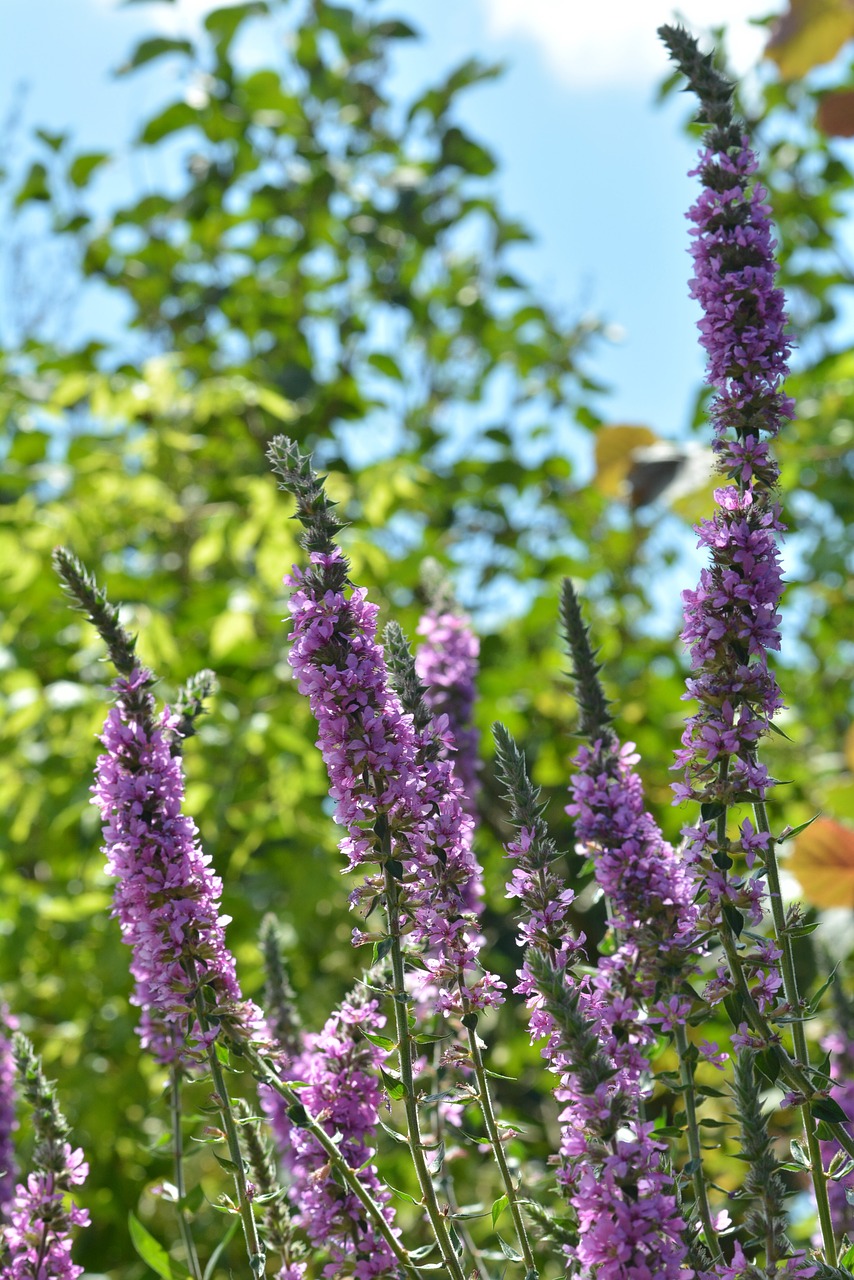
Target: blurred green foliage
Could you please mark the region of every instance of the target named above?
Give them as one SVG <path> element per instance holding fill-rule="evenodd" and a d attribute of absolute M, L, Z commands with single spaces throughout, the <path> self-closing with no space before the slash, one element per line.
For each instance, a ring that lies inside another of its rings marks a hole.
<path fill-rule="evenodd" d="M 574 716 L 555 624 L 558 581 L 571 574 L 584 590 L 622 734 L 639 742 L 651 806 L 672 836 L 686 818 L 670 807 L 668 766 L 682 727 L 683 658 L 671 625 L 655 615 L 694 538 L 684 518 L 661 503 L 635 511 L 589 482 L 599 403 L 584 364 L 596 328 L 566 322 L 534 295 L 515 266 L 528 232 L 501 210 L 493 156 L 458 124 L 459 97 L 498 71 L 472 58 L 411 103 L 389 100 L 386 71 L 395 44 L 416 34 L 403 22 L 376 18 L 369 3 L 270 5 L 260 0 L 210 12 L 199 41 L 147 38 L 129 56 L 124 75 L 166 56 L 175 61 L 176 98 L 142 125 L 137 143 L 155 174 L 162 154 L 182 177 L 96 221 L 92 193 L 105 153 L 75 154 L 70 140 L 41 130 L 29 171 L 7 191 L 7 219 L 24 231 L 37 208 L 70 254 L 77 288 L 97 283 L 120 297 L 130 319 L 111 345 L 50 346 L 35 319 L 3 355 L 0 514 L 2 752 L 0 756 L 0 983 L 61 1083 L 63 1103 L 94 1170 L 86 1195 L 95 1221 L 78 1248 L 90 1271 L 134 1279 L 125 1216 L 143 1187 L 168 1174 L 158 1150 L 167 1123 L 157 1073 L 136 1053 L 126 957 L 113 922 L 89 789 L 110 676 L 97 637 L 69 611 L 49 568 L 53 545 L 70 545 L 122 601 L 166 700 L 200 667 L 215 667 L 222 690 L 186 752 L 189 806 L 220 874 L 245 991 L 261 988 L 257 922 L 272 908 L 292 931 L 291 969 L 307 1023 L 318 1026 L 351 980 L 350 920 L 312 723 L 287 667 L 283 575 L 299 557 L 289 511 L 264 463 L 265 442 L 282 429 L 316 452 L 351 526 L 344 537 L 357 580 L 413 635 L 419 612 L 418 569 L 425 554 L 445 562 L 483 633 L 478 721 L 489 757 L 489 725 L 498 718 L 526 745 L 566 849 L 573 839 L 562 809 Z M 781 450 L 787 519 L 792 528 L 784 738 L 768 744 L 774 773 L 788 780 L 777 823 L 802 821 L 818 808 L 852 819 L 854 794 L 841 747 L 852 717 L 851 440 L 854 433 L 854 351 L 838 344 L 838 320 L 851 279 L 842 240 L 854 175 L 849 155 L 814 129 L 817 90 L 768 78 L 752 114 L 781 237 L 780 255 L 801 351 L 791 386 L 800 413 Z M 505 1113 L 527 1118 L 541 1160 L 554 1142 L 554 1113 L 519 1017 L 508 1011 L 493 1066 L 519 1081 L 503 1087 Z M 487 929 L 505 978 L 517 964 L 503 893 L 503 807 L 488 764 L 484 771 L 480 852 L 488 871 Z M 289 13 L 295 39 L 276 61 L 246 69 L 237 53 L 245 24 L 265 24 L 271 7 Z M 168 1236 L 170 1217 L 145 1193 L 141 1216 Z M 204 1153 L 194 1173 L 215 1199 L 220 1175 Z M 215 1241 L 222 1220 L 208 1211 L 203 1228 Z M 465 1191 L 490 1201 L 479 1174 Z M 693 429 L 704 427 L 700 394 Z"/>

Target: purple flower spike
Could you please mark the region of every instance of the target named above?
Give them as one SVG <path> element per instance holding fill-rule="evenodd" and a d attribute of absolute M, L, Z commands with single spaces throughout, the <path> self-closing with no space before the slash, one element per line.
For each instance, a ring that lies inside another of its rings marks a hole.
<path fill-rule="evenodd" d="M 371 1161 L 383 1094 L 377 1077 L 387 1054 L 362 1035 L 378 1033 L 386 1023 L 375 1001 L 350 997 L 332 1014 L 319 1034 L 306 1033 L 301 1051 L 287 1064 L 287 1075 L 306 1083 L 299 1096 L 307 1109 L 338 1142 L 341 1155 L 350 1167 L 359 1171 L 359 1176 L 392 1225 L 395 1217 L 389 1204 L 390 1196 Z M 289 1195 L 296 1223 L 305 1230 L 313 1247 L 329 1252 L 331 1261 L 324 1270 L 324 1276 L 353 1276 L 357 1280 L 399 1276 L 398 1264 L 386 1243 L 365 1216 L 361 1202 L 328 1174 L 328 1156 L 308 1130 L 293 1123 L 278 1093 L 263 1088 L 263 1100 L 273 1124 L 285 1169 L 290 1176 Z M 301 1262 L 283 1270 L 281 1280 L 299 1280 Z"/>
<path fill-rule="evenodd" d="M 560 1185 L 578 1220 L 578 1244 L 567 1250 L 567 1261 L 579 1275 L 616 1280 L 683 1280 L 690 1275 L 685 1229 L 672 1178 L 663 1166 L 664 1148 L 641 1117 L 642 1077 L 650 1071 L 644 1049 L 656 1033 L 640 1020 L 636 997 L 622 993 L 624 972 L 640 956 L 612 955 L 613 967 L 601 967 L 593 977 L 578 977 L 571 971 L 585 938 L 573 938 L 567 913 L 574 897 L 551 866 L 559 856 L 545 824 L 537 790 L 530 782 L 523 756 L 503 727 L 496 724 L 497 765 L 508 790 L 517 836 L 506 848 L 515 865 L 507 895 L 520 899 L 520 944 L 525 951 L 516 992 L 525 997 L 530 1014 L 531 1040 L 546 1039 L 542 1054 L 558 1081 L 554 1095 L 561 1105 Z"/>
<path fill-rule="evenodd" d="M 17 1127 L 16 1110 L 15 1063 L 12 1044 L 12 1034 L 17 1028 L 17 1023 L 5 1004 L 0 1004 L 0 1225 L 8 1218 L 9 1207 L 15 1194 L 14 1180 L 16 1165 L 13 1133 Z"/>
<path fill-rule="evenodd" d="M 116 878 L 112 913 L 119 919 L 123 940 L 134 949 L 130 968 L 136 984 L 132 1001 L 142 1009 L 139 1028 L 142 1045 L 163 1065 L 177 1061 L 191 1067 L 218 1030 L 200 1030 L 193 1005 L 195 988 L 200 981 L 216 1005 L 217 1022 L 234 1035 L 261 1040 L 267 1038 L 260 1010 L 242 999 L 233 958 L 226 945 L 224 928 L 230 918 L 221 915 L 221 880 L 210 870 L 210 857 L 202 852 L 193 820 L 182 813 L 184 787 L 181 757 L 173 751 L 177 718 L 166 709 L 155 721 L 150 672 L 139 666 L 128 676 L 120 676 L 113 685 L 118 704 L 109 712 L 101 740 L 107 750 L 98 759 L 94 799 L 103 817 L 108 874 Z"/>
<path fill-rule="evenodd" d="M 783 702 L 767 656 L 780 648 L 778 603 L 783 592 L 778 539 L 783 529 L 772 493 L 779 473 L 768 444 L 794 412 L 792 403 L 782 390 L 791 350 L 782 291 L 775 283 L 774 239 L 766 193 L 754 178 L 758 162 L 731 107 L 732 88 L 683 30 L 662 27 L 661 36 L 701 101 L 700 121 L 711 125 L 696 170 L 704 189 L 687 215 L 692 224 L 692 251 L 695 273 L 690 292 L 701 304 L 700 338 L 707 355 L 707 380 L 715 393 L 711 413 L 719 470 L 733 482 L 715 491 L 716 515 L 697 526 L 699 545 L 710 553 L 696 590 L 684 592 L 685 618 L 683 637 L 690 650 L 694 672 L 685 697 L 699 701 L 700 710 L 688 720 L 677 762 L 686 780 L 676 788 L 677 803 L 688 797 L 727 805 L 748 799 L 763 801 L 771 784 L 766 769 L 756 761 L 756 745 Z"/>
<path fill-rule="evenodd" d="M 301 692 L 307 695 L 318 726 L 318 744 L 327 766 L 336 820 L 348 832 L 339 845 L 351 868 L 375 862 L 395 876 L 408 941 L 423 951 L 422 987 L 435 986 L 435 1011 L 462 1013 L 500 1004 L 504 983 L 478 963 L 481 941 L 473 904 L 479 870 L 472 851 L 472 819 L 464 810 L 461 786 L 427 709 L 405 710 L 389 676 L 384 650 L 377 638 L 377 608 L 366 600 L 366 590 L 350 586 L 348 562 L 333 540 L 340 526 L 312 462 L 281 436 L 271 444 L 270 457 L 285 489 L 294 494 L 311 562 L 305 571 L 297 568 L 284 580 L 293 589 L 289 606 L 294 620 L 290 659 Z M 353 905 L 384 895 L 383 877 L 372 876 L 352 894 Z M 402 636 L 397 633 L 396 657 L 404 661 Z"/>
<path fill-rule="evenodd" d="M 11 1208 L 10 1223 L 3 1231 L 2 1239 L 11 1260 L 0 1272 L 1 1280 L 76 1280 L 83 1275 L 83 1267 L 72 1262 L 72 1229 L 89 1225 L 89 1212 L 72 1203 L 65 1205 L 67 1188 L 85 1183 L 89 1169 L 80 1150 L 64 1145 L 64 1158 L 67 1173 L 64 1179 L 52 1171 L 37 1171 L 30 1174 L 25 1183 L 17 1186 Z"/>
<path fill-rule="evenodd" d="M 446 717 L 452 746 L 455 772 L 463 787 L 463 806 L 476 819 L 477 812 L 476 799 L 480 761 L 478 757 L 478 731 L 471 725 L 476 696 L 475 682 L 478 669 L 479 642 L 466 617 L 449 609 L 430 609 L 421 617 L 416 633 L 424 638 L 416 652 L 416 670 L 425 687 L 425 701 L 436 719 Z"/>

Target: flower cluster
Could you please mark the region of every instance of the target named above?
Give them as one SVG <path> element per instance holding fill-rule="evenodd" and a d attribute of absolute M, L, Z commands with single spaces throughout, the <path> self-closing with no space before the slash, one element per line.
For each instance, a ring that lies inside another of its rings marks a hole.
<path fill-rule="evenodd" d="M 578 1221 L 578 1242 L 567 1253 L 583 1274 L 616 1280 L 685 1280 L 688 1253 L 684 1238 L 685 1230 L 672 1178 L 662 1165 L 663 1145 L 652 1137 L 652 1125 L 641 1120 L 641 1077 L 650 1067 L 642 1049 L 652 1033 L 641 1029 L 633 999 L 619 996 L 613 972 L 600 969 L 594 977 L 576 978 L 569 970 L 585 939 L 572 936 L 567 912 L 574 898 L 552 867 L 557 856 L 521 754 L 502 726 L 496 726 L 497 763 L 508 790 L 517 837 L 506 848 L 516 863 L 507 896 L 519 897 L 522 908 L 519 942 L 525 949 L 517 992 L 527 999 L 532 1040 L 546 1038 L 543 1056 L 560 1081 L 554 1091 L 561 1109 L 561 1185 Z"/>
<path fill-rule="evenodd" d="M 80 1149 L 73 1149 L 67 1140 L 69 1127 L 59 1109 L 53 1084 L 45 1079 L 40 1062 L 25 1036 L 16 1033 L 13 1043 L 14 1057 L 22 1094 L 32 1106 L 36 1143 L 33 1155 L 33 1171 L 15 1189 L 9 1212 L 9 1220 L 0 1230 L 0 1280 L 78 1280 L 84 1269 L 72 1261 L 72 1231 L 89 1225 L 89 1213 L 70 1200 L 68 1193 L 71 1187 L 83 1185 L 88 1175 L 88 1166 Z"/>
<path fill-rule="evenodd" d="M 454 770 L 463 788 L 462 800 L 465 810 L 476 818 L 476 795 L 480 763 L 478 755 L 478 734 L 471 722 L 476 699 L 475 684 L 478 668 L 479 642 L 466 617 L 447 608 L 442 610 L 432 608 L 425 611 L 416 630 L 423 639 L 416 652 L 416 670 L 425 687 L 425 700 L 435 718 L 445 717 L 454 747 Z"/>
<path fill-rule="evenodd" d="M 65 1171 L 41 1170 L 30 1173 L 25 1183 L 18 1185 L 11 1205 L 10 1222 L 3 1230 L 3 1240 L 11 1260 L 0 1271 L 0 1280 L 75 1280 L 83 1274 L 83 1268 L 72 1261 L 72 1229 L 89 1225 L 89 1212 L 71 1203 L 66 1205 L 68 1188 L 83 1184 L 88 1176 L 88 1167 L 79 1148 L 73 1151 L 67 1142 L 63 1148 Z"/>
<path fill-rule="evenodd" d="M 436 1009 L 441 1012 L 488 1007 L 500 1003 L 504 983 L 479 965 L 481 940 L 470 904 L 479 870 L 471 848 L 472 818 L 464 811 L 461 788 L 451 760 L 437 751 L 434 724 L 417 727 L 390 683 L 383 649 L 377 639 L 377 607 L 367 601 L 365 590 L 348 586 L 348 563 L 333 541 L 326 496 L 308 461 L 288 442 L 278 439 L 270 450 L 274 466 L 297 500 L 297 514 L 306 526 L 305 545 L 312 548 L 309 569 L 287 576 L 293 625 L 290 659 L 301 692 L 307 695 L 319 728 L 317 744 L 327 765 L 336 821 L 348 831 L 340 845 L 351 869 L 373 861 L 392 868 L 399 885 L 401 909 L 411 923 L 410 940 L 424 949 L 425 979 L 437 987 Z M 353 894 L 353 901 L 374 901 L 383 888 L 371 879 Z"/>
<path fill-rule="evenodd" d="M 766 770 L 756 761 L 756 743 L 781 705 L 781 695 L 767 656 L 780 646 L 778 605 L 782 590 L 778 537 L 783 530 L 771 492 L 779 474 L 768 445 L 794 410 L 782 390 L 790 350 L 782 290 L 776 286 L 771 217 L 764 190 L 754 179 L 758 162 L 731 109 L 732 88 L 697 51 L 696 46 L 683 32 L 662 28 L 664 38 L 701 100 L 701 120 L 711 125 L 696 169 L 703 191 L 689 212 L 695 275 L 690 290 L 702 307 L 701 342 L 708 356 L 707 377 L 715 395 L 711 411 L 719 467 L 734 483 L 716 490 L 716 515 L 698 526 L 700 545 L 709 551 L 710 563 L 695 590 L 684 592 L 685 616 L 684 640 L 689 645 L 695 673 L 685 696 L 699 701 L 700 709 L 687 723 L 678 763 L 686 772 L 685 784 L 677 789 L 677 800 L 688 796 L 727 803 L 748 796 L 763 800 L 770 782 Z"/>
<path fill-rule="evenodd" d="M 359 1177 L 392 1224 L 394 1215 L 389 1205 L 390 1193 L 383 1185 L 371 1160 L 383 1094 L 377 1079 L 387 1052 L 371 1043 L 365 1036 L 379 1033 L 385 1024 L 376 1001 L 350 997 L 331 1015 L 320 1033 L 305 1033 L 302 1048 L 287 1064 L 287 1075 L 305 1083 L 299 1097 L 309 1114 L 319 1118 L 349 1166 L 359 1171 Z M 359 1200 L 331 1176 L 326 1153 L 309 1131 L 293 1121 L 277 1094 L 265 1089 L 264 1105 L 271 1117 L 289 1184 L 288 1192 L 296 1224 L 305 1230 L 312 1246 L 328 1252 L 332 1260 L 325 1274 L 342 1275 L 342 1268 L 359 1280 L 398 1275 L 398 1266 L 388 1246 L 366 1216 Z M 291 1264 L 292 1272 L 304 1264 Z"/>
<path fill-rule="evenodd" d="M 94 796 L 103 818 L 108 873 L 116 878 L 112 914 L 118 918 L 124 941 L 134 949 L 130 968 L 136 984 L 132 1001 L 142 1009 L 139 1030 L 142 1044 L 161 1062 L 191 1065 L 225 1025 L 231 1034 L 264 1040 L 265 1030 L 259 1009 L 243 1000 L 223 930 L 229 919 L 220 913 L 221 881 L 210 870 L 210 857 L 201 850 L 194 821 L 182 813 L 184 786 L 181 758 L 173 749 L 177 718 L 166 709 L 155 721 L 151 672 L 137 666 L 128 676 L 119 676 L 113 686 L 118 701 L 109 713 L 101 739 L 106 750 L 99 758 Z M 202 984 L 215 1005 L 215 1019 L 210 1026 L 200 1027 L 194 997 Z"/>
<path fill-rule="evenodd" d="M 0 1003 L 0 1224 L 5 1220 L 14 1192 L 15 1154 L 13 1134 L 17 1126 L 16 1112 L 15 1064 L 11 1035 L 18 1025 L 5 1004 Z"/>

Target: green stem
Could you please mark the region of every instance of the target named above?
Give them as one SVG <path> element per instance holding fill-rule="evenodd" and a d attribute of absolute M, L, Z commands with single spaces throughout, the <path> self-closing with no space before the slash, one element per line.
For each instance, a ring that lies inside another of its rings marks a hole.
<path fill-rule="evenodd" d="M 797 1057 L 795 1062 L 781 1045 L 774 1046 L 781 1074 L 794 1090 L 805 1095 L 806 1101 L 799 1107 L 809 1155 L 818 1216 L 828 1263 L 835 1266 L 837 1255 L 827 1192 L 827 1185 L 816 1128 L 809 1101 L 815 1091 L 806 1073 L 798 1064 L 809 1067 L 809 1055 L 803 1024 L 800 1020 L 801 1010 L 790 940 L 786 935 L 778 871 L 770 840 L 766 864 L 770 902 L 776 937 L 781 946 L 783 963 L 781 967 L 785 995 L 793 1014 L 793 1039 Z M 723 918 L 720 924 L 720 936 L 729 966 L 751 1026 L 766 1039 L 774 1033 L 754 1000 L 740 960 L 737 941 L 729 925 Z M 727 842 L 727 806 L 716 820 L 717 845 L 725 850 Z M 831 1125 L 834 1135 L 846 1151 L 854 1155 L 854 1142 L 840 1125 Z M 764 803 L 756 817 L 759 829 L 770 833 Z M 726 781 L 729 770 L 729 756 L 720 761 L 718 776 L 721 783 Z"/>
<path fill-rule="evenodd" d="M 481 1251 L 474 1242 L 464 1220 L 459 1219 L 457 1223 L 457 1231 L 472 1259 L 477 1273 L 477 1280 L 491 1280 L 489 1272 L 485 1265 Z M 453 1183 L 444 1164 L 438 1175 L 439 1186 L 447 1201 L 452 1215 L 459 1213 L 459 1208 Z M 434 1113 L 435 1119 L 431 1133 L 437 1148 L 444 1140 L 444 1127 L 441 1106 L 437 1105 Z M 437 1093 L 441 1091 L 441 1080 L 438 1060 L 441 1052 L 438 1042 L 434 1049 L 433 1071 L 435 1086 L 433 1091 Z M 432 1030 L 436 1030 L 436 1019 Z"/>
<path fill-rule="evenodd" d="M 309 1131 L 329 1158 L 330 1163 L 340 1175 L 350 1191 L 358 1198 L 375 1227 L 386 1243 L 404 1271 L 414 1280 L 422 1280 L 421 1274 L 397 1239 L 382 1209 L 358 1176 L 358 1171 L 350 1167 L 343 1158 L 337 1144 L 319 1121 L 308 1114 L 296 1090 L 287 1085 L 278 1077 L 275 1064 L 267 1061 L 254 1048 L 248 1047 L 244 1052 L 254 1071 L 258 1080 L 278 1094 L 288 1105 L 299 1109 L 300 1119 L 294 1122 Z"/>
<path fill-rule="evenodd" d="M 706 1245 L 715 1263 L 722 1266 L 724 1262 L 712 1221 L 704 1175 L 698 1125 L 693 1073 L 692 1067 L 688 1059 L 688 1042 L 684 1025 L 676 1025 L 675 1038 L 679 1058 L 687 1125 L 687 1137 L 692 1169 L 692 1179 L 696 1205 L 703 1228 Z"/>
<path fill-rule="evenodd" d="M 467 1031 L 471 1055 L 478 1088 L 480 1104 L 488 1137 L 500 1171 L 518 1242 L 527 1268 L 528 1276 L 536 1276 L 538 1272 L 529 1241 L 515 1186 L 513 1182 L 498 1129 L 480 1043 L 476 1033 L 477 1014 L 471 1009 L 466 998 L 464 985 L 460 983 L 464 1012 L 462 1021 Z"/>
<path fill-rule="evenodd" d="M 781 969 L 786 1000 L 793 1012 L 792 1034 L 796 1058 L 806 1066 L 809 1062 L 809 1053 L 804 1026 L 791 937 L 786 926 L 776 854 L 776 843 L 771 833 L 765 802 L 757 801 L 753 806 L 757 829 L 768 836 L 764 861 L 770 906 L 776 940 L 781 950 Z M 827 1263 L 836 1266 L 837 1254 L 827 1190 L 827 1178 L 824 1170 L 816 1123 L 807 1102 L 800 1109 L 810 1160 L 818 1214 Z"/>
<path fill-rule="evenodd" d="M 187 1217 L 184 1201 L 186 1196 L 183 1166 L 183 1147 L 181 1085 L 181 1070 L 179 1066 L 173 1066 L 170 1073 L 170 1095 L 172 1119 L 174 1163 L 174 1177 L 178 1200 L 177 1207 L 179 1228 L 186 1253 L 186 1258 L 193 1280 L 202 1280 L 202 1272 L 190 1224 Z"/>
<path fill-rule="evenodd" d="M 248 1192 L 245 1168 L 239 1140 L 238 1131 L 225 1079 L 214 1042 L 208 1045 L 207 1054 L 217 1102 L 226 1136 L 238 1200 L 238 1208 L 241 1218 L 250 1266 L 253 1276 L 263 1276 L 266 1272 L 265 1253 L 259 1238 L 251 1201 Z M 203 1033 L 209 1029 L 203 994 L 197 986 L 195 1001 L 198 1022 Z"/>
<path fill-rule="evenodd" d="M 465 1280 L 464 1273 L 451 1241 L 446 1221 L 439 1207 L 430 1173 L 425 1158 L 414 1086 L 410 1032 L 408 1021 L 408 1002 L 405 988 L 403 958 L 401 944 L 399 894 L 398 885 L 386 859 L 384 867 L 384 874 L 393 978 L 393 1003 L 398 1045 L 400 1078 L 404 1093 L 404 1103 L 410 1149 L 425 1207 L 438 1245 L 449 1274 L 456 1280 Z"/>

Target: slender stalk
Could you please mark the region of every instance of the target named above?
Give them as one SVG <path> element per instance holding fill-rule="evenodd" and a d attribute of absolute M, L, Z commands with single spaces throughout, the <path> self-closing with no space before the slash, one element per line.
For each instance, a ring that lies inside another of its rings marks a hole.
<path fill-rule="evenodd" d="M 484 1262 L 482 1253 L 472 1238 L 464 1220 L 460 1219 L 457 1223 L 457 1231 L 472 1259 L 477 1273 L 477 1280 L 492 1280 Z M 443 1164 L 438 1176 L 440 1188 L 448 1203 L 452 1216 L 459 1213 L 459 1205 L 456 1198 L 454 1185 Z M 435 1107 L 435 1120 L 431 1131 L 437 1148 L 444 1140 L 444 1123 L 440 1104 Z M 434 1057 L 433 1068 L 435 1083 L 435 1093 L 441 1091 L 438 1059 L 440 1055 L 440 1048 L 438 1044 L 434 1048 Z"/>
<path fill-rule="evenodd" d="M 216 1044 L 212 1042 L 206 1050 L 217 1102 L 226 1136 L 237 1194 L 238 1204 L 251 1270 L 254 1276 L 263 1276 L 266 1271 L 264 1250 L 260 1241 L 251 1201 L 248 1192 L 245 1168 L 239 1140 L 238 1130 L 221 1064 L 216 1052 Z M 197 987 L 195 999 L 198 1022 L 203 1032 L 208 1030 L 203 993 Z"/>
<path fill-rule="evenodd" d="M 186 1193 L 183 1166 L 184 1149 L 183 1144 L 181 1086 L 181 1068 L 174 1065 L 170 1073 L 170 1097 L 173 1135 L 174 1179 L 178 1199 L 177 1208 L 179 1227 L 186 1254 L 186 1260 L 193 1280 L 203 1280 L 201 1267 L 184 1203 Z"/>
<path fill-rule="evenodd" d="M 792 1034 L 796 1058 L 808 1066 L 809 1052 L 805 1033 L 793 953 L 792 939 L 786 927 L 774 838 L 771 834 L 765 802 L 757 801 L 753 806 L 757 829 L 768 835 L 764 862 L 772 918 L 776 940 L 781 949 L 781 968 L 785 997 L 793 1012 Z M 818 1214 L 827 1262 L 836 1265 L 837 1253 L 827 1190 L 827 1178 L 824 1170 L 816 1123 L 807 1102 L 800 1109 L 809 1153 Z"/>
<path fill-rule="evenodd" d="M 331 1164 L 340 1175 L 350 1191 L 359 1199 L 366 1212 L 405 1272 L 414 1280 L 422 1280 L 421 1274 L 395 1235 L 381 1208 L 359 1178 L 358 1171 L 351 1168 L 342 1157 L 338 1146 L 319 1121 L 308 1114 L 296 1090 L 284 1083 L 277 1075 L 275 1065 L 265 1059 L 253 1048 L 246 1047 L 243 1054 L 253 1068 L 259 1081 L 274 1091 L 292 1107 L 298 1108 L 300 1113 L 298 1124 L 309 1131 L 328 1156 Z"/>
<path fill-rule="evenodd" d="M 399 895 L 397 882 L 386 860 L 384 872 L 393 979 L 393 1002 L 398 1044 L 400 1078 L 404 1091 L 404 1103 L 410 1149 L 424 1203 L 434 1234 L 445 1264 L 454 1280 L 465 1280 L 464 1273 L 451 1241 L 446 1221 L 439 1207 L 430 1173 L 425 1158 L 414 1086 L 411 1044 L 408 1021 L 408 1003 L 405 989 L 403 958 L 401 946 Z"/>
<path fill-rule="evenodd" d="M 688 1059 L 688 1042 L 684 1025 L 678 1024 L 675 1028 L 675 1039 L 679 1058 L 687 1125 L 687 1137 L 692 1169 L 692 1179 L 696 1204 L 702 1225 L 706 1245 L 715 1263 L 723 1267 L 724 1261 L 713 1225 L 703 1171 L 692 1066 Z"/>
<path fill-rule="evenodd" d="M 518 1199 L 517 1189 L 514 1185 L 498 1129 L 481 1048 L 476 1032 L 477 1014 L 468 1007 L 463 995 L 465 1012 L 462 1020 L 468 1034 L 469 1046 L 478 1087 L 479 1099 L 487 1133 L 503 1182 L 516 1234 L 529 1276 L 538 1274 Z"/>
<path fill-rule="evenodd" d="M 777 1055 L 782 1075 L 797 1091 L 805 1094 L 805 1100 L 799 1108 L 810 1161 L 810 1168 L 823 1244 L 828 1263 L 835 1266 L 837 1254 L 827 1191 L 827 1184 L 815 1120 L 811 1112 L 809 1100 L 814 1091 L 806 1072 L 798 1069 L 781 1045 Z M 786 933 L 778 870 L 773 850 L 773 840 L 769 840 L 765 864 L 769 887 L 769 897 L 775 933 L 782 950 L 782 972 L 784 992 L 793 1014 L 792 1032 L 796 1058 L 805 1068 L 809 1066 L 809 1053 L 801 1017 L 801 1009 L 790 939 Z M 721 920 L 721 938 L 731 973 L 735 980 L 751 1024 L 762 1036 L 771 1034 L 771 1028 L 753 998 L 738 955 L 737 942 L 728 924 Z M 724 848 L 727 839 L 727 806 L 715 822 L 718 846 Z M 764 803 L 755 807 L 758 828 L 771 835 Z M 836 1124 L 834 1132 L 844 1149 L 854 1153 L 854 1141 L 846 1133 L 844 1142 L 837 1132 L 845 1132 Z M 719 764 L 719 780 L 725 782 L 729 770 L 729 757 L 724 757 Z"/>

